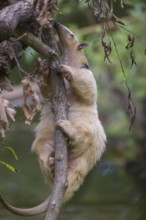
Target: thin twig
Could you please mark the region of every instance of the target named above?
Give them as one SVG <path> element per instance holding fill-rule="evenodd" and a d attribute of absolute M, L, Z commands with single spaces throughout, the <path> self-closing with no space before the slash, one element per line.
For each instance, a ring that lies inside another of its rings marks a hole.
<path fill-rule="evenodd" d="M 118 49 L 112 34 L 109 28 L 110 35 L 112 39 L 115 49 L 116 52 L 119 60 L 120 64 L 124 79 L 124 83 L 128 91 L 128 104 L 127 108 L 129 117 L 131 122 L 129 128 L 130 131 L 131 129 L 131 128 L 135 120 L 136 114 L 136 107 L 133 100 L 129 86 L 126 79 L 126 75 L 124 69 L 122 61 L 120 56 L 119 53 Z"/>

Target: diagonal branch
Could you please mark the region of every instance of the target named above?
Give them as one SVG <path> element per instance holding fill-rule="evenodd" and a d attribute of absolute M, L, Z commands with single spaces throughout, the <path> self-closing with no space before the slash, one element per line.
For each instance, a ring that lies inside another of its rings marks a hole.
<path fill-rule="evenodd" d="M 35 37 L 32 33 L 28 32 L 23 34 L 21 31 L 17 31 L 13 34 L 17 37 L 24 35 L 23 36 L 21 39 L 22 42 L 27 45 L 31 47 L 44 57 L 50 59 L 50 57 L 55 56 L 53 57 L 57 57 L 57 53 L 52 49 L 41 41 L 39 38 Z"/>

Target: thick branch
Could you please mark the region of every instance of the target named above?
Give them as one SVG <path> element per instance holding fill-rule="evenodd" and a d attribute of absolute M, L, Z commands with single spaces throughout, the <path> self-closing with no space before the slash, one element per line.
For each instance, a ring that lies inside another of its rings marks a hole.
<path fill-rule="evenodd" d="M 56 220 L 58 216 L 62 202 L 63 197 L 64 193 L 67 183 L 67 142 L 65 137 L 59 129 L 57 128 L 55 132 L 55 179 L 51 196 L 51 199 L 49 203 L 48 208 L 47 214 L 45 220 Z M 54 88 L 53 109 L 55 118 L 55 122 L 59 121 L 61 119 L 66 119 L 67 112 L 68 108 L 67 101 L 66 99 L 64 86 L 62 80 L 62 78 L 60 74 L 54 74 L 52 71 L 52 83 Z"/>
<path fill-rule="evenodd" d="M 2 41 L 9 38 L 12 35 L 16 28 L 19 23 L 24 22 L 28 20 L 29 20 L 33 13 L 33 7 L 32 9 L 33 0 L 26 0 L 18 2 L 17 3 L 6 7 L 0 11 L 0 41 Z"/>

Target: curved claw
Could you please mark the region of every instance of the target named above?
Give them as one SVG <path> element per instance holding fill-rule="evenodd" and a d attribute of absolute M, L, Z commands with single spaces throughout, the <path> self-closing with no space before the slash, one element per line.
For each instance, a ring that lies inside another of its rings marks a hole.
<path fill-rule="evenodd" d="M 49 196 L 45 201 L 38 205 L 32 208 L 18 208 L 14 206 L 11 205 L 3 199 L 1 195 L 0 196 L 0 202 L 3 206 L 4 207 L 9 211 L 14 214 L 21 216 L 36 216 L 41 214 L 47 211 L 48 205 L 50 198 Z"/>

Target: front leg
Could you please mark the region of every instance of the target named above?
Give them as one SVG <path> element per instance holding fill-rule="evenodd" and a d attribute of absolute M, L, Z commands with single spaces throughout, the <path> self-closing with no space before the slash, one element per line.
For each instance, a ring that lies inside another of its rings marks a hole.
<path fill-rule="evenodd" d="M 67 65 L 60 65 L 58 68 L 58 72 L 62 73 L 65 79 L 69 82 L 73 92 L 76 96 L 78 98 L 82 101 L 87 104 L 92 104 L 96 102 L 97 97 L 97 93 L 96 82 L 91 71 L 89 69 L 81 68 L 74 68 Z"/>
<path fill-rule="evenodd" d="M 58 72 L 62 73 L 65 79 L 69 82 L 71 82 L 73 79 L 73 71 L 71 67 L 66 65 L 60 65 L 58 68 Z"/>
<path fill-rule="evenodd" d="M 90 132 L 84 123 L 82 123 L 83 125 L 80 124 L 76 125 L 72 125 L 70 121 L 68 120 L 59 120 L 57 123 L 57 125 L 62 131 L 66 136 L 68 139 L 69 144 L 69 148 L 71 151 L 71 153 L 72 157 L 76 157 L 80 155 L 86 151 L 90 145 Z"/>

